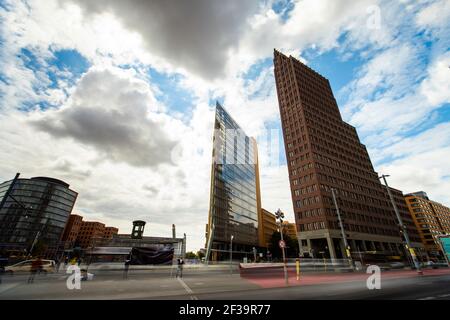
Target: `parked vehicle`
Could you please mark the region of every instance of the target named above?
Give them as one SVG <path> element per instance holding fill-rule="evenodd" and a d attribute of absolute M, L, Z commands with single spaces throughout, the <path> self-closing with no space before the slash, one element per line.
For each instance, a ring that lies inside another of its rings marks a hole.
<path fill-rule="evenodd" d="M 26 272 L 30 272 L 33 262 L 37 260 L 35 259 L 31 260 L 27 260 L 8 266 L 5 267 L 5 273 L 9 274 Z M 56 272 L 56 264 L 54 260 L 41 260 L 41 267 L 40 272 L 47 273 L 52 273 Z"/>

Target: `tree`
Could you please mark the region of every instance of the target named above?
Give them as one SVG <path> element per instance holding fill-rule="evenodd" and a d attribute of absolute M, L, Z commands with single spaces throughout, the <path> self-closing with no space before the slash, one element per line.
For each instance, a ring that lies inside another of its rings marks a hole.
<path fill-rule="evenodd" d="M 197 254 L 191 251 L 192 252 L 187 252 L 185 256 L 186 258 L 187 259 L 195 259 L 197 258 Z"/>
<path fill-rule="evenodd" d="M 48 246 L 45 240 L 39 239 L 36 243 L 33 249 L 33 253 L 32 251 L 31 254 L 33 256 L 38 256 L 42 255 L 47 251 L 48 247 Z"/>
<path fill-rule="evenodd" d="M 200 260 L 204 257 L 205 257 L 205 253 L 204 252 L 200 250 L 200 251 L 197 252 L 197 255 Z"/>
<path fill-rule="evenodd" d="M 283 234 L 283 238 L 286 244 L 285 253 L 286 253 L 286 257 L 298 257 L 299 250 L 298 241 L 295 239 L 290 238 L 289 236 L 284 233 Z M 281 240 L 281 236 L 280 232 L 277 231 L 272 234 L 271 240 L 269 245 L 269 249 L 272 254 L 273 258 L 282 258 L 282 250 L 279 246 L 279 241 Z"/>

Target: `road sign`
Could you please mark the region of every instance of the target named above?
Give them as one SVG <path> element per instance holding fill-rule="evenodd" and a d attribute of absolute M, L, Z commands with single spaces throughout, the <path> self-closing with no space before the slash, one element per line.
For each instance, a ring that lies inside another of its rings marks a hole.
<path fill-rule="evenodd" d="M 447 261 L 450 265 L 450 237 L 448 236 L 441 236 L 440 238 L 439 236 L 440 243 L 441 241 L 441 246 L 444 252 L 442 253 L 446 256 L 447 260 Z"/>
<path fill-rule="evenodd" d="M 279 247 L 281 248 L 285 248 L 286 246 L 286 244 L 284 240 L 280 240 L 279 243 Z"/>

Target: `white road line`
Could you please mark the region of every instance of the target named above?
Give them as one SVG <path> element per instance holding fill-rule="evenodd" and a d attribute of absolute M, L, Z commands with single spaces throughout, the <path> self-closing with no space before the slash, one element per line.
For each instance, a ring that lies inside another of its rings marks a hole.
<path fill-rule="evenodd" d="M 0 294 L 5 293 L 5 292 L 17 287 L 22 284 L 20 283 L 17 283 L 13 284 L 2 284 L 0 287 Z"/>
<path fill-rule="evenodd" d="M 198 300 L 198 298 L 194 295 L 192 294 L 194 293 L 181 278 L 177 278 L 177 279 L 184 288 L 191 296 L 191 300 Z"/>

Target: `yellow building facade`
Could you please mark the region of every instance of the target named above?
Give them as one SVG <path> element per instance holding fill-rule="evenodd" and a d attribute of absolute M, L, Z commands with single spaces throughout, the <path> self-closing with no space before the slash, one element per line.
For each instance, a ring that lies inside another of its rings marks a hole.
<path fill-rule="evenodd" d="M 442 251 L 439 242 L 438 237 L 446 234 L 450 234 L 450 208 L 447 207 L 437 202 L 430 200 L 425 192 L 422 191 L 405 195 L 405 200 L 419 233 L 422 242 L 425 247 L 427 254 L 430 258 L 436 258 L 442 256 Z"/>

